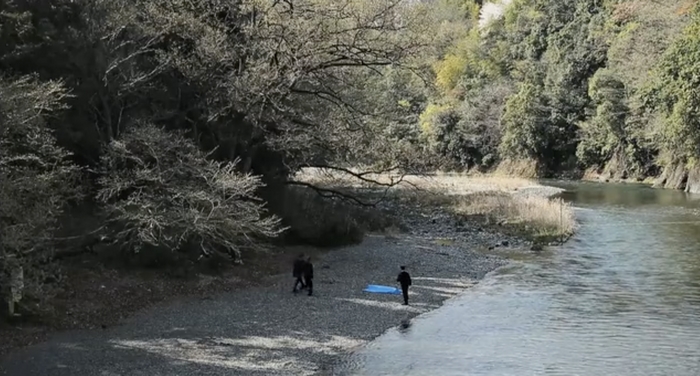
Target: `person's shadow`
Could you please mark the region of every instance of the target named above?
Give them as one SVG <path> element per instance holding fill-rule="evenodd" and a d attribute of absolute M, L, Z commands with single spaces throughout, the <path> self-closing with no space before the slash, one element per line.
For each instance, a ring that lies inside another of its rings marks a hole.
<path fill-rule="evenodd" d="M 412 324 L 410 319 L 408 318 L 402 320 L 398 328 L 401 333 L 405 334 L 409 331 Z"/>

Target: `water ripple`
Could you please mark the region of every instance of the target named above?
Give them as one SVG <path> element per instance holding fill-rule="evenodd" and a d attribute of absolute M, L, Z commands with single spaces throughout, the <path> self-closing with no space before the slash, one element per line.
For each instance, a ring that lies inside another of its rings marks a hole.
<path fill-rule="evenodd" d="M 579 233 L 571 242 L 546 257 L 537 257 L 515 263 L 432 314 L 421 318 L 407 331 L 391 331 L 347 359 L 336 372 L 340 375 L 624 375 L 636 376 L 700 375 L 700 225 L 691 223 L 679 224 L 674 222 L 698 220 L 698 208 L 683 208 L 682 200 L 665 192 L 659 193 L 661 201 L 673 202 L 674 206 L 655 205 L 649 192 L 644 191 L 645 206 L 630 205 L 634 198 L 625 197 L 625 204 L 596 210 L 596 203 L 589 200 L 585 209 L 577 211 L 582 223 Z M 635 223 L 639 226 L 619 226 L 626 223 Z"/>

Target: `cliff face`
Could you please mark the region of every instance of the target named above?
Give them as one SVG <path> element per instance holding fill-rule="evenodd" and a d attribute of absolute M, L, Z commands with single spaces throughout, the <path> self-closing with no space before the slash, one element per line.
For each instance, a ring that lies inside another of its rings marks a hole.
<path fill-rule="evenodd" d="M 694 167 L 689 170 L 687 178 L 687 182 L 685 187 L 685 191 L 689 193 L 700 193 L 700 168 Z"/>
<path fill-rule="evenodd" d="M 665 167 L 661 175 L 655 180 L 654 186 L 658 188 L 679 189 L 685 189 L 687 185 L 689 175 L 687 169 L 681 164 L 676 163 L 674 164 L 670 164 Z"/>

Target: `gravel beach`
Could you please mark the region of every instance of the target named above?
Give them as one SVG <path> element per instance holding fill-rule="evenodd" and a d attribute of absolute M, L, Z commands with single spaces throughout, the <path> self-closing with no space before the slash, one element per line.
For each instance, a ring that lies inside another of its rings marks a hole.
<path fill-rule="evenodd" d="M 63 333 L 42 344 L 13 353 L 0 362 L 0 375 L 23 376 L 83 376 L 272 375 L 324 375 L 339 358 L 405 320 L 437 308 L 446 300 L 464 291 L 490 272 L 507 263 L 505 259 L 481 251 L 498 246 L 513 249 L 527 249 L 528 243 L 467 224 L 455 223 L 453 217 L 437 213 L 428 217 L 417 217 L 408 221 L 412 233 L 393 236 L 378 235 L 368 236 L 362 244 L 331 251 L 315 261 L 314 297 L 304 293 L 292 294 L 292 274 L 273 277 L 265 287 L 252 288 L 204 299 L 183 300 L 149 310 L 128 319 L 119 326 L 102 330 Z M 363 293 L 362 289 L 368 284 L 395 285 L 400 265 L 406 265 L 413 278 L 409 306 L 403 306 L 401 296 Z"/>

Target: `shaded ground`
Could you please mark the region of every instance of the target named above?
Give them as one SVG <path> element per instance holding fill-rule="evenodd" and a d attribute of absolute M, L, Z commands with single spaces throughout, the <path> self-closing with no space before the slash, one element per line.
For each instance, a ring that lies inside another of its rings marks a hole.
<path fill-rule="evenodd" d="M 0 357 L 19 348 L 45 341 L 52 333 L 69 330 L 99 329 L 113 326 L 141 310 L 182 297 L 210 297 L 217 294 L 258 286 L 265 283 L 267 278 L 287 270 L 290 262 L 297 250 L 292 247 L 273 254 L 265 254 L 245 260 L 245 265 L 234 267 L 216 276 L 199 275 L 188 278 L 164 274 L 162 271 L 138 271 L 107 267 L 96 257 L 88 255 L 63 262 L 62 267 L 66 279 L 60 283 L 60 289 L 52 301 L 53 311 L 44 315 L 39 322 L 33 317 L 25 322 L 12 325 L 0 323 Z M 321 254 L 317 249 L 313 254 Z"/>
<path fill-rule="evenodd" d="M 12 354 L 0 364 L 0 374 L 5 375 L 212 375 L 259 375 L 292 374 L 299 375 L 322 374 L 340 355 L 370 340 L 402 320 L 435 309 L 446 299 L 460 292 L 488 273 L 504 263 L 502 259 L 473 252 L 462 247 L 493 243 L 496 235 L 484 232 L 464 233 L 469 243 L 458 240 L 452 245 L 438 245 L 435 239 L 411 235 L 399 240 L 380 236 L 369 237 L 363 244 L 330 252 L 316 263 L 317 274 L 315 297 L 291 294 L 291 277 L 284 275 L 270 278 L 264 287 L 252 287 L 211 297 L 183 300 L 133 316 L 118 327 L 65 333 L 49 341 Z M 394 285 L 399 264 L 407 264 L 415 281 L 411 296 L 412 306 L 402 306 L 400 297 L 362 293 L 362 288 L 369 283 Z"/>
<path fill-rule="evenodd" d="M 291 294 L 292 280 L 288 269 L 299 248 L 246 261 L 246 265 L 218 278 L 203 278 L 196 281 L 176 280 L 157 275 L 140 274 L 127 278 L 115 271 L 81 266 L 64 290 L 61 319 L 42 329 L 27 327 L 0 330 L 3 339 L 0 351 L 34 343 L 40 343 L 0 359 L 0 375 L 225 375 L 326 374 L 339 357 L 374 338 L 404 320 L 437 308 L 445 300 L 459 293 L 505 262 L 502 258 L 481 252 L 498 247 L 522 250 L 531 247 L 527 241 L 482 227 L 480 223 L 456 218 L 439 208 L 415 210 L 404 208 L 403 221 L 412 233 L 404 235 L 368 237 L 362 244 L 325 253 L 305 248 L 305 253 L 314 253 L 316 269 L 315 297 Z M 368 283 L 394 285 L 399 265 L 407 265 L 414 280 L 409 308 L 401 305 L 401 297 L 362 293 Z M 52 331 L 78 328 L 82 331 L 69 331 L 49 338 Z M 537 189 L 522 193 L 539 194 Z M 88 303 L 76 305 L 76 300 Z"/>

